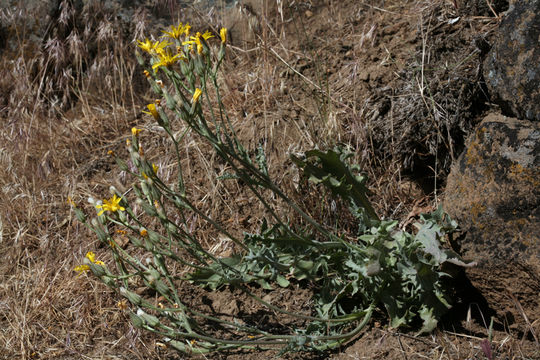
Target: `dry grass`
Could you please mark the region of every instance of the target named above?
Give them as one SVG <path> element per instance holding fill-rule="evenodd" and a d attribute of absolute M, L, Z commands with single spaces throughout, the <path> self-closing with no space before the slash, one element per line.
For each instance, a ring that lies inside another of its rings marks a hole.
<path fill-rule="evenodd" d="M 358 151 L 355 159 L 369 175 L 378 213 L 402 218 L 420 206 L 433 206 L 433 198 L 424 194 L 418 185 L 402 176 L 401 158 L 380 151 L 371 131 L 374 122 L 380 121 L 385 89 L 372 89 L 403 68 L 404 53 L 415 51 L 412 44 L 379 44 L 377 38 L 387 30 L 378 27 L 403 11 L 409 11 L 402 25 L 418 23 L 411 12 L 427 2 L 388 2 L 322 1 L 257 1 L 224 10 L 216 6 L 205 10 L 190 7 L 182 9 L 173 1 L 161 1 L 153 7 L 140 6 L 127 15 L 118 9 L 104 9 L 102 1 L 90 1 L 75 9 L 72 1 L 61 1 L 58 13 L 41 4 L 29 9 L 22 0 L 0 11 L 0 23 L 8 35 L 0 61 L 0 186 L 0 358 L 43 359 L 164 359 L 173 356 L 159 347 L 153 337 L 131 327 L 127 313 L 116 306 L 118 299 L 108 288 L 85 276 L 76 277 L 72 270 L 88 250 L 95 250 L 101 258 L 108 259 L 104 249 L 99 249 L 97 240 L 73 217 L 67 202 L 68 198 L 90 211 L 85 198 L 105 196 L 111 183 L 119 188 L 129 187 L 129 179 L 119 172 L 107 152 L 125 153 L 123 143 L 131 125 L 145 129 L 142 137 L 147 154 L 160 166 L 160 176 L 167 180 L 175 175 L 168 143 L 159 139 L 159 130 L 139 113 L 143 104 L 152 99 L 133 54 L 133 40 L 152 33 L 156 37 L 156 17 L 179 12 L 184 20 L 202 28 L 218 29 L 223 24 L 231 29 L 232 41 L 222 83 L 225 99 L 240 137 L 251 150 L 262 143 L 268 155 L 271 174 L 291 195 L 296 193 L 298 174 L 288 160 L 288 153 L 346 142 Z M 257 228 L 262 211 L 233 184 L 211 180 L 226 171 L 197 139 L 188 136 L 182 146 L 192 196 L 210 215 L 239 231 Z M 224 253 L 229 247 L 196 220 L 204 243 Z M 449 346 L 459 343 L 442 334 L 435 336 Z M 369 76 L 380 76 L 379 81 L 367 81 L 364 66 L 371 66 Z M 325 207 L 315 200 L 313 211 L 322 211 Z M 332 214 L 322 212 L 320 217 L 333 222 Z M 441 360 L 451 351 L 439 350 Z M 31 37 L 32 33 L 45 34 L 42 39 Z M 399 130 L 392 125 L 388 132 Z M 40 16 L 46 23 L 35 21 Z M 386 47 L 386 52 L 375 54 Z"/>

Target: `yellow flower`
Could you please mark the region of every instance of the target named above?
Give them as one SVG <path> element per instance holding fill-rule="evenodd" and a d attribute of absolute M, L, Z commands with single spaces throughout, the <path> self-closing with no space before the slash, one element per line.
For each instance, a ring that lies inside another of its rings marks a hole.
<path fill-rule="evenodd" d="M 143 229 L 140 230 L 140 235 L 144 237 L 146 237 L 148 235 L 148 231 L 147 230 L 143 228 Z"/>
<path fill-rule="evenodd" d="M 143 130 L 139 129 L 135 128 L 137 127 L 132 127 L 131 131 L 133 136 L 138 136 L 138 134 Z"/>
<path fill-rule="evenodd" d="M 183 45 L 190 44 L 190 49 L 192 49 L 194 44 L 195 45 L 197 46 L 197 51 L 200 55 L 201 54 L 203 50 L 203 45 L 200 39 L 203 38 L 205 41 L 212 37 L 215 37 L 208 31 L 206 31 L 203 35 L 199 32 L 197 32 L 195 36 L 191 36 L 190 39 L 192 40 L 185 41 L 181 44 Z"/>
<path fill-rule="evenodd" d="M 76 207 L 76 203 L 74 202 L 70 196 L 68 196 L 67 201 L 67 203 L 71 206 Z"/>
<path fill-rule="evenodd" d="M 198 101 L 202 93 L 202 91 L 198 88 L 197 87 L 193 95 L 192 102 L 193 103 L 199 102 Z"/>
<path fill-rule="evenodd" d="M 153 45 L 151 41 L 147 38 L 146 38 L 144 42 L 137 40 L 138 44 L 139 47 L 144 51 L 150 53 L 153 47 Z"/>
<path fill-rule="evenodd" d="M 208 40 L 210 38 L 214 37 L 214 35 L 212 35 L 208 30 L 203 34 L 202 35 L 202 36 L 204 40 Z"/>
<path fill-rule="evenodd" d="M 158 68 L 163 66 L 168 67 L 173 65 L 180 60 L 183 56 L 184 55 L 180 54 L 173 55 L 171 50 L 168 47 L 167 51 L 162 51 L 158 53 L 159 60 L 160 61 L 154 64 L 153 64 L 152 68 L 155 72 Z"/>
<path fill-rule="evenodd" d="M 91 252 L 87 252 L 86 257 L 89 260 L 93 263 L 95 263 L 95 253 L 90 251 Z"/>
<path fill-rule="evenodd" d="M 85 257 L 91 262 L 97 265 L 103 266 L 105 265 L 102 261 L 98 260 L 95 259 L 95 253 L 90 251 L 88 251 Z M 79 274 L 83 274 L 82 273 L 90 270 L 90 266 L 85 264 L 74 267 L 74 271 L 80 272 L 79 273 Z"/>
<path fill-rule="evenodd" d="M 127 302 L 125 299 L 117 302 L 117 307 L 121 310 L 126 310 L 128 307 Z"/>
<path fill-rule="evenodd" d="M 185 28 L 182 23 L 179 23 L 178 26 L 171 25 L 170 30 L 171 31 L 166 31 L 162 30 L 162 32 L 166 34 L 165 36 L 170 37 L 168 38 L 177 39 L 177 41 L 184 32 L 185 32 Z"/>
<path fill-rule="evenodd" d="M 120 210 L 124 212 L 125 208 L 119 205 L 119 204 L 122 199 L 122 198 L 116 196 L 116 193 L 112 198 L 104 200 L 104 204 L 102 205 L 97 205 L 96 208 L 100 208 L 102 209 L 98 214 L 98 216 L 100 216 L 106 211 L 115 212 Z M 89 258 L 93 263 L 95 261 L 93 261 Z"/>
<path fill-rule="evenodd" d="M 153 42 L 145 38 L 145 42 L 138 41 L 138 46 L 144 51 L 152 55 L 159 54 L 163 53 L 166 46 L 171 45 L 171 43 L 164 41 L 157 41 Z"/>
<path fill-rule="evenodd" d="M 227 28 L 221 28 L 220 31 L 220 35 L 222 43 L 225 43 L 226 42 Z"/>
<path fill-rule="evenodd" d="M 181 44 L 184 45 L 189 44 L 190 46 L 190 50 L 193 49 L 193 45 L 197 45 L 197 51 L 200 55 L 201 54 L 203 50 L 203 45 L 200 39 L 202 36 L 205 40 L 211 37 L 213 36 L 208 31 L 204 33 L 206 34 L 201 35 L 201 33 L 197 32 L 195 36 L 191 36 L 190 39 L 192 40 L 185 41 Z"/>
<path fill-rule="evenodd" d="M 78 273 L 81 274 L 85 272 L 90 270 L 90 269 L 89 265 L 79 265 L 74 268 L 74 271 L 80 272 Z"/>
<path fill-rule="evenodd" d="M 155 103 L 150 103 L 152 104 L 148 104 L 147 107 L 149 111 L 150 112 L 144 111 L 142 112 L 148 114 L 149 114 L 153 116 L 156 120 L 159 118 L 159 114 L 157 110 L 156 105 Z"/>
<path fill-rule="evenodd" d="M 187 23 L 186 24 L 184 27 L 184 33 L 186 37 L 188 37 L 190 33 L 191 26 Z"/>

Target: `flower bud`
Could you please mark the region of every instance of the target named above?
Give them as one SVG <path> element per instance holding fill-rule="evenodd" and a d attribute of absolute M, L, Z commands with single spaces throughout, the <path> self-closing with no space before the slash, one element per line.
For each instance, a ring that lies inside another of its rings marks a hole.
<path fill-rule="evenodd" d="M 77 218 L 80 222 L 85 223 L 87 219 L 86 216 L 81 209 L 75 208 L 74 209 L 75 213 Z"/>
<path fill-rule="evenodd" d="M 120 287 L 120 294 L 127 298 L 132 304 L 137 305 L 141 305 L 142 303 L 142 298 L 137 294 L 131 291 L 130 291 L 123 287 Z"/>
<path fill-rule="evenodd" d="M 142 329 L 144 324 L 143 320 L 135 314 L 131 313 L 130 314 L 130 318 L 132 323 L 134 327 Z"/>

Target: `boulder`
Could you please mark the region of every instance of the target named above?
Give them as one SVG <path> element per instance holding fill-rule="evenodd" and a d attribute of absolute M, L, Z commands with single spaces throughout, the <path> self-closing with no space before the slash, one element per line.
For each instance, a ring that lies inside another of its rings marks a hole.
<path fill-rule="evenodd" d="M 514 324 L 522 329 L 530 322 L 540 318 L 540 123 L 508 117 L 498 114 L 489 114 L 479 125 L 475 133 L 467 140 L 466 149 L 453 166 L 448 177 L 444 208 L 458 223 L 463 233 L 455 242 L 456 250 L 467 260 L 477 261 L 477 266 L 466 269 L 467 274 L 472 283 L 483 295 L 492 309 L 509 325 Z"/>
<path fill-rule="evenodd" d="M 511 5 L 501 23 L 496 40 L 485 61 L 483 74 L 492 100 L 500 105 L 503 113 L 520 118 L 540 121 L 540 64 L 538 60 L 540 56 L 540 0 L 531 0 L 529 1 L 517 1 Z"/>

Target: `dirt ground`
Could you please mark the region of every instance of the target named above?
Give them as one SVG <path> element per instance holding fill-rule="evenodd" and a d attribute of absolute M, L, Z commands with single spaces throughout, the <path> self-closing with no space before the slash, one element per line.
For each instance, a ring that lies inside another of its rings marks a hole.
<path fill-rule="evenodd" d="M 482 64 L 507 1 L 435 1 L 359 0 L 261 1 L 217 9 L 180 8 L 167 1 L 162 12 L 185 10 L 179 19 L 215 29 L 225 25 L 230 31 L 230 43 L 222 80 L 225 104 L 231 111 L 233 124 L 248 149 L 263 144 L 269 159 L 270 174 L 280 186 L 294 196 L 299 174 L 287 156 L 317 146 L 324 149 L 337 143 L 349 144 L 357 151 L 354 159 L 368 175 L 372 201 L 379 215 L 398 219 L 405 225 L 421 213 L 435 209 L 444 197 L 444 183 L 451 163 L 463 149 L 464 140 L 487 111 L 497 110 L 490 102 L 482 82 Z M 0 208 L 0 275 L 0 359 L 179 359 L 186 358 L 160 346 L 160 339 L 132 327 L 127 311 L 116 307 L 120 297 L 90 276 L 76 277 L 73 269 L 90 249 L 106 262 L 111 256 L 75 218 L 67 202 L 68 197 L 87 210 L 86 197 L 105 197 L 108 187 L 129 188 L 129 179 L 120 173 L 108 150 L 126 156 L 124 142 L 132 125 L 142 128 L 147 153 L 166 165 L 171 156 L 151 121 L 140 113 L 144 105 L 153 98 L 134 59 L 103 66 L 103 73 L 121 71 L 121 75 L 102 76 L 112 90 L 129 85 L 130 91 L 99 90 L 102 85 L 88 77 L 87 89 L 75 91 L 82 82 L 64 87 L 74 89 L 70 96 L 57 92 L 58 107 L 51 105 L 53 97 L 31 98 L 32 91 L 43 88 L 36 79 L 54 78 L 53 66 L 43 67 L 24 46 L 12 49 L 0 38 L 2 69 L 13 76 L 0 80 L 0 119 L 4 127 L 0 134 L 0 185 L 2 197 Z M 456 274 L 454 284 L 454 307 L 432 335 L 422 336 L 389 328 L 385 313 L 377 313 L 366 330 L 336 351 L 319 354 L 309 353 L 285 355 L 285 359 L 539 359 L 540 313 L 530 314 L 534 329 L 511 329 L 497 317 L 490 330 L 491 309 L 462 275 Z M 188 138 L 184 152 L 193 201 L 234 232 L 256 231 L 265 210 L 233 185 L 212 183 L 211 176 L 222 170 L 209 154 L 210 149 Z M 226 290 L 210 293 L 185 291 L 201 311 L 258 316 L 257 309 L 243 296 Z M 307 290 L 273 292 L 271 299 L 281 306 L 301 312 L 311 296 Z M 231 251 L 231 244 L 217 239 L 207 225 L 196 223 L 202 243 L 223 255 Z M 257 359 L 277 357 L 277 351 L 249 351 L 206 355 L 200 359 Z M 297 195 L 297 200 L 328 223 L 341 221 L 338 214 L 329 213 L 320 201 Z M 12 79 L 18 76 L 22 88 L 22 72 L 28 76 L 23 90 Z M 133 43 L 124 45 L 127 55 L 135 50 Z M 165 17 L 151 24 L 170 25 Z M 273 327 L 288 326 L 285 318 Z M 94 55 L 105 49 L 97 45 Z M 24 60 L 9 62 L 18 55 Z M 3 12 L 4 25 L 9 14 Z"/>

